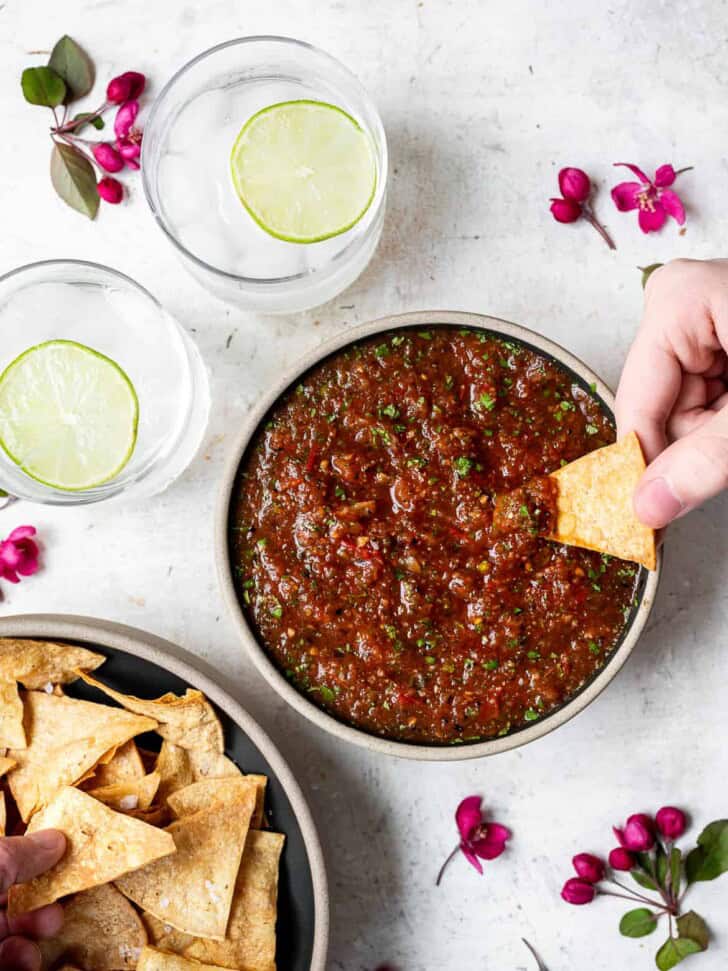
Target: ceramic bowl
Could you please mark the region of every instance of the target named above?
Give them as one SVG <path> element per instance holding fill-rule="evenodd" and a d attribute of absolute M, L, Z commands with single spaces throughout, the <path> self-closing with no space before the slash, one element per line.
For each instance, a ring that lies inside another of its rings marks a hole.
<path fill-rule="evenodd" d="M 614 678 L 627 660 L 646 624 L 654 603 L 662 562 L 659 552 L 656 571 L 640 570 L 636 606 L 616 648 L 605 665 L 569 701 L 542 718 L 505 736 L 483 741 L 453 745 L 430 745 L 390 740 L 369 733 L 342 722 L 317 706 L 295 688 L 276 667 L 248 623 L 235 591 L 229 549 L 229 526 L 230 504 L 238 470 L 258 429 L 278 400 L 290 387 L 298 384 L 307 371 L 346 346 L 381 332 L 402 328 L 434 327 L 438 324 L 481 329 L 508 339 L 515 339 L 561 364 L 584 389 L 595 385 L 597 397 L 611 416 L 615 397 L 605 383 L 582 361 L 554 342 L 524 327 L 492 317 L 462 312 L 423 311 L 382 318 L 346 331 L 307 354 L 281 377 L 248 417 L 232 451 L 221 483 L 215 523 L 217 568 L 222 591 L 240 638 L 258 669 L 272 687 L 297 711 L 318 726 L 339 738 L 379 753 L 426 761 L 455 761 L 497 754 L 539 739 L 574 717 L 596 698 Z"/>
<path fill-rule="evenodd" d="M 224 728 L 226 752 L 244 771 L 265 774 L 268 778 L 266 797 L 266 816 L 272 828 L 287 835 L 280 870 L 277 934 L 277 966 L 292 971 L 325 971 L 329 917 L 327 884 L 320 842 L 309 810 L 299 786 L 274 744 L 247 712 L 206 673 L 202 672 L 200 663 L 175 645 L 140 630 L 98 619 L 50 614 L 7 617 L 0 619 L 0 637 L 21 637 L 63 640 L 81 644 L 106 655 L 107 659 L 99 673 L 103 680 L 119 691 L 154 698 L 168 691 L 184 692 L 188 686 L 201 690 L 215 706 Z M 97 691 L 78 681 L 65 687 L 68 694 L 96 701 L 103 700 Z"/>

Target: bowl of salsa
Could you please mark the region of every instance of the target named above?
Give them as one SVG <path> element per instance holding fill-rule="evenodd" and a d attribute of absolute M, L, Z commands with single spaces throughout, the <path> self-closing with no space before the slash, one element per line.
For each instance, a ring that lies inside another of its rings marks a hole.
<path fill-rule="evenodd" d="M 217 560 L 224 595 L 242 639 L 263 676 L 300 713 L 337 736 L 378 751 L 413 758 L 446 761 L 494 754 L 539 738 L 577 714 L 607 686 L 630 655 L 652 609 L 661 566 L 651 572 L 632 562 L 544 539 L 554 514 L 553 471 L 615 440 L 612 392 L 586 365 L 550 340 L 515 324 L 471 313 L 421 312 L 382 319 L 338 336 L 300 361 L 257 406 L 242 431 L 224 477 L 217 514 Z"/>

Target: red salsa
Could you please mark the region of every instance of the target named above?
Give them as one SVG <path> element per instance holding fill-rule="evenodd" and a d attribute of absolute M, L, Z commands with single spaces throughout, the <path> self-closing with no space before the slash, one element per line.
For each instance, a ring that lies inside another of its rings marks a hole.
<path fill-rule="evenodd" d="M 576 694 L 608 660 L 634 607 L 639 569 L 633 564 L 544 540 L 555 499 L 548 473 L 615 438 L 611 421 L 596 399 L 561 366 L 525 345 L 476 330 L 437 327 L 388 332 L 344 349 L 319 364 L 279 401 L 252 443 L 242 464 L 231 510 L 231 550 L 238 592 L 249 622 L 279 669 L 312 701 L 350 725 L 392 739 L 432 744 L 476 741 L 504 735 L 548 714 Z"/>

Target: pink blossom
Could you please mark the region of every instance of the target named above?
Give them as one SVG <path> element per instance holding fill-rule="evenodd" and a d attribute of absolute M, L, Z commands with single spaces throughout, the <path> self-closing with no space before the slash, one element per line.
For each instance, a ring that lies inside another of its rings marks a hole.
<path fill-rule="evenodd" d="M 103 177 L 97 184 L 97 190 L 100 197 L 105 201 L 111 204 L 117 204 L 121 202 L 123 197 L 123 186 L 119 181 L 111 177 Z"/>
<path fill-rule="evenodd" d="M 618 847 L 611 850 L 608 856 L 609 864 L 613 869 L 621 871 L 630 871 L 636 865 L 636 861 L 631 853 L 622 847 Z"/>
<path fill-rule="evenodd" d="M 563 197 L 551 197 L 550 211 L 556 221 L 563 223 L 573 223 L 582 218 L 593 226 L 612 250 L 616 248 L 606 229 L 599 223 L 594 214 L 590 198 L 592 189 L 591 182 L 585 171 L 575 167 L 564 167 L 558 173 L 559 188 Z"/>
<path fill-rule="evenodd" d="M 117 172 L 123 169 L 125 164 L 124 159 L 118 151 L 110 143 L 97 143 L 92 148 L 93 154 L 97 162 L 105 171 L 112 172 Z"/>
<path fill-rule="evenodd" d="M 605 870 L 604 862 L 599 858 L 591 854 L 585 853 L 581 853 L 573 857 L 572 862 L 575 870 L 579 877 L 593 884 L 598 882 L 604 878 Z"/>
<path fill-rule="evenodd" d="M 563 886 L 561 893 L 562 899 L 571 904 L 576 905 L 584 905 L 592 902 L 597 894 L 597 891 L 593 884 L 581 878 L 569 878 Z"/>
<path fill-rule="evenodd" d="M 655 819 L 657 827 L 662 836 L 669 840 L 674 840 L 680 838 L 685 831 L 687 824 L 685 813 L 679 809 L 671 806 L 667 806 L 661 808 L 657 813 Z"/>
<path fill-rule="evenodd" d="M 130 100 L 121 105 L 116 115 L 114 123 L 114 130 L 117 138 L 116 148 L 128 166 L 134 169 L 139 169 L 138 159 L 141 151 L 142 131 L 134 123 L 139 110 L 139 103 L 135 100 Z"/>
<path fill-rule="evenodd" d="M 627 167 L 639 180 L 638 182 L 624 182 L 617 185 L 611 190 L 611 195 L 618 210 L 623 212 L 638 209 L 638 221 L 641 231 L 646 234 L 660 230 L 670 215 L 681 227 L 686 219 L 684 206 L 679 196 L 670 188 L 679 174 L 688 169 L 682 169 L 676 172 L 670 164 L 661 165 L 656 171 L 654 177 L 651 181 L 640 168 L 630 163 L 613 163 L 617 166 Z"/>
<path fill-rule="evenodd" d="M 107 87 L 107 100 L 113 104 L 120 104 L 131 99 L 135 99 L 139 97 L 143 91 L 146 83 L 146 79 L 144 75 L 138 72 L 132 71 L 127 71 L 118 76 L 114 77 L 109 83 Z"/>
<path fill-rule="evenodd" d="M 446 866 L 460 850 L 471 865 L 482 875 L 483 871 L 481 860 L 493 860 L 503 853 L 507 841 L 511 836 L 511 832 L 504 826 L 495 822 L 487 822 L 483 819 L 481 807 L 482 799 L 478 796 L 471 796 L 462 800 L 455 813 L 455 819 L 460 837 L 460 841 L 443 865 L 438 875 L 436 883 L 439 884 Z"/>
<path fill-rule="evenodd" d="M 39 552 L 38 547 L 32 538 L 36 533 L 36 529 L 28 524 L 14 529 L 4 541 L 0 542 L 0 577 L 12 583 L 18 583 L 21 576 L 30 576 L 38 570 L 39 565 L 38 560 Z"/>
<path fill-rule="evenodd" d="M 621 847 L 632 852 L 648 852 L 655 844 L 654 822 L 647 814 L 635 814 L 629 817 L 623 829 L 613 826 L 613 831 Z"/>

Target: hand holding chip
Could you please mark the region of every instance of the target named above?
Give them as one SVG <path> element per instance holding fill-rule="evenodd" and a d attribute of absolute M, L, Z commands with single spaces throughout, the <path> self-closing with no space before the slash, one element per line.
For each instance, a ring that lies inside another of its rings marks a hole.
<path fill-rule="evenodd" d="M 629 353 L 617 392 L 616 413 L 620 435 L 635 430 L 649 464 L 634 495 L 635 512 L 641 521 L 658 530 L 728 487 L 728 260 L 695 261 L 677 259 L 654 272 L 647 283 L 643 320 Z"/>
<path fill-rule="evenodd" d="M 41 954 L 33 939 L 53 936 L 58 933 L 63 922 L 63 912 L 61 906 L 56 903 L 9 919 L 3 908 L 0 912 L 0 971 L 41 971 Z M 25 882 L 49 869 L 63 856 L 66 844 L 63 834 L 52 829 L 21 837 L 0 838 L 0 889 L 3 906 L 6 900 L 7 892 L 13 884 Z"/>

